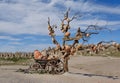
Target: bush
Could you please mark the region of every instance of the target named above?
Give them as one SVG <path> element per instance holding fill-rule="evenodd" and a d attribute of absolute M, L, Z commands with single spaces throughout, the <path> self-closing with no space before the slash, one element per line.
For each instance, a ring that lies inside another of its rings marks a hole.
<path fill-rule="evenodd" d="M 27 58 L 18 58 L 14 57 L 12 58 L 0 58 L 0 60 L 8 61 L 12 61 L 15 62 L 27 60 Z"/>

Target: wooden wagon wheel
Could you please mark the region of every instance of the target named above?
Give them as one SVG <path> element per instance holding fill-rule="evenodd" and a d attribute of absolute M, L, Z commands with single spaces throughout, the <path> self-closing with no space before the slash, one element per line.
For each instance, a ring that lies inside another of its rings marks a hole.
<path fill-rule="evenodd" d="M 32 71 L 39 71 L 40 68 L 41 70 L 41 65 L 38 63 L 36 62 L 34 63 L 29 66 L 29 70 Z"/>
<path fill-rule="evenodd" d="M 56 74 L 63 74 L 64 72 L 64 64 L 59 58 L 56 62 L 55 68 Z"/>
<path fill-rule="evenodd" d="M 62 61 L 58 59 L 59 60 L 52 60 L 48 61 L 48 63 L 46 65 L 46 71 L 51 74 L 60 74 L 64 73 L 64 69 L 63 66 L 64 68 L 63 63 Z"/>
<path fill-rule="evenodd" d="M 53 63 L 52 65 L 53 62 L 51 60 L 47 62 L 45 69 L 47 73 L 52 73 L 53 69 Z"/>

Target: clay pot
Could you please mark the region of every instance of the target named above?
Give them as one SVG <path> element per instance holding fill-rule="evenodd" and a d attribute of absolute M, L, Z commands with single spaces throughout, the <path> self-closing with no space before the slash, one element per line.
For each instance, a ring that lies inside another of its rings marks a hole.
<path fill-rule="evenodd" d="M 82 44 L 80 44 L 76 47 L 81 48 L 82 46 Z"/>
<path fill-rule="evenodd" d="M 37 50 L 35 50 L 34 53 L 34 59 L 41 59 L 43 55 L 41 54 L 42 53 Z"/>
<path fill-rule="evenodd" d="M 62 50 L 65 50 L 65 46 L 61 46 Z"/>
<path fill-rule="evenodd" d="M 60 48 L 61 47 L 60 44 L 57 44 L 56 47 Z"/>
<path fill-rule="evenodd" d="M 68 18 L 65 20 L 68 22 L 70 22 L 70 19 Z"/>
<path fill-rule="evenodd" d="M 56 50 L 59 50 L 61 48 L 60 44 L 57 44 L 56 46 Z"/>
<path fill-rule="evenodd" d="M 86 37 L 89 37 L 91 35 L 88 33 L 87 32 Z"/>
<path fill-rule="evenodd" d="M 48 25 L 48 30 L 51 30 L 51 26 Z"/>
<path fill-rule="evenodd" d="M 75 47 L 74 49 L 73 47 L 71 50 L 71 55 L 75 55 L 74 54 L 76 51 Z"/>
<path fill-rule="evenodd" d="M 67 20 L 67 17 L 65 15 L 64 20 Z"/>
<path fill-rule="evenodd" d="M 55 34 L 51 32 L 49 32 L 50 37 L 51 36 L 55 36 Z"/>
<path fill-rule="evenodd" d="M 53 56 L 49 56 L 47 59 L 49 60 L 53 58 Z"/>
<path fill-rule="evenodd" d="M 83 47 L 82 46 L 80 43 L 76 48 L 77 50 Z"/>
<path fill-rule="evenodd" d="M 60 30 L 63 32 L 64 32 L 64 29 Z"/>
<path fill-rule="evenodd" d="M 65 51 L 70 51 L 71 47 L 69 45 L 65 45 Z"/>
<path fill-rule="evenodd" d="M 66 37 L 70 36 L 70 32 L 66 32 L 65 34 L 65 38 Z"/>
<path fill-rule="evenodd" d="M 116 44 L 118 43 L 114 42 L 111 44 L 115 47 L 118 45 Z"/>

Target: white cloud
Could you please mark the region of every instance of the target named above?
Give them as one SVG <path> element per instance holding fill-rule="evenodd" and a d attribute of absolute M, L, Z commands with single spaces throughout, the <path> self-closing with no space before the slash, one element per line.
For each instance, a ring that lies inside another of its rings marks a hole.
<path fill-rule="evenodd" d="M 0 48 L 0 52 L 15 52 L 16 51 L 16 47 L 14 46 L 6 45 L 2 45 Z"/>
<path fill-rule="evenodd" d="M 13 42 L 10 44 L 18 45 L 22 45 L 22 43 L 20 42 Z"/>
<path fill-rule="evenodd" d="M 22 39 L 20 39 L 11 37 L 12 36 L 0 36 L 0 39 L 10 40 L 14 41 L 18 41 Z"/>
<path fill-rule="evenodd" d="M 93 8 L 94 11 L 103 12 L 107 13 L 116 14 L 120 15 L 120 7 L 110 7 L 98 5 L 95 5 Z M 96 7 L 95 8 L 95 6 L 96 6 Z"/>
<path fill-rule="evenodd" d="M 47 48 L 50 47 L 48 46 L 53 47 L 53 44 L 34 44 L 30 45 L 23 45 L 25 46 L 22 45 L 16 48 L 16 46 L 10 45 L 2 45 L 0 48 L 0 52 L 14 52 L 19 51 L 22 52 L 20 51 L 27 52 L 32 52 L 37 49 L 40 50 L 42 50 Z"/>
<path fill-rule="evenodd" d="M 30 51 L 34 51 L 35 49 L 42 50 L 49 47 L 50 46 L 51 47 L 55 46 L 52 44 L 31 44 L 33 45 L 29 45 L 26 47 L 27 48 L 23 50 Z M 28 50 L 28 48 L 29 48 L 29 49 Z"/>
<path fill-rule="evenodd" d="M 40 1 L 36 0 L 31 0 L 27 1 L 23 0 L 16 0 L 18 1 L 13 0 L 9 1 L 9 4 L 4 2 L 7 0 L 3 0 L 4 3 L 0 3 L 0 13 L 1 17 L 0 18 L 1 19 L 0 24 L 0 32 L 4 33 L 15 34 L 35 34 L 48 35 L 47 24 L 47 17 L 50 17 L 51 19 L 51 23 L 54 24 L 54 23 L 57 24 L 60 22 L 60 18 L 58 17 L 62 16 L 60 14 L 59 7 L 54 7 L 55 5 L 59 3 L 59 4 L 68 8 L 69 7 L 70 7 L 74 10 L 76 10 L 84 12 L 104 12 L 116 14 L 120 14 L 119 7 L 113 8 L 114 7 L 109 7 L 95 4 L 88 2 L 84 2 L 81 0 L 77 2 L 76 2 L 72 0 L 52 0 L 48 2 L 50 3 L 44 3 Z M 84 24 L 89 24 L 93 23 L 94 20 L 90 20 L 84 21 L 83 20 L 79 22 L 73 22 L 76 23 L 78 25 L 77 23 Z M 105 22 L 100 20 L 99 22 L 104 24 Z M 60 34 L 59 31 L 56 33 Z"/>
<path fill-rule="evenodd" d="M 77 29 L 79 27 L 81 27 L 81 29 L 86 29 L 88 25 L 97 25 L 101 27 L 104 27 L 111 28 L 111 30 L 115 30 L 120 29 L 119 26 L 120 28 L 120 21 L 109 21 L 96 19 L 91 19 L 93 20 L 90 19 L 86 20 L 88 19 L 84 20 L 77 20 L 72 22 L 71 25 L 72 28 Z"/>
<path fill-rule="evenodd" d="M 95 4 L 89 1 L 89 2 L 86 1 L 85 3 L 84 0 L 82 2 L 81 0 L 77 2 L 76 2 L 72 0 L 69 0 L 65 2 L 66 7 L 70 7 L 74 10 L 85 12 L 90 12 L 88 13 L 95 12 L 101 12 L 114 14 L 118 14 L 119 16 L 120 12 L 120 6 L 114 7 L 110 6 L 106 6 L 97 4 Z"/>
<path fill-rule="evenodd" d="M 22 0 L 23 1 L 19 0 L 18 1 L 16 4 L 12 4 L 2 3 L 0 5 L 1 8 L 0 9 L 1 13 L 0 11 L 1 18 L 0 16 L 1 19 L 0 24 L 1 29 L 0 27 L 0 32 L 12 34 L 38 34 L 45 35 L 47 34 L 48 36 L 47 23 L 47 18 L 48 16 L 55 19 L 52 20 L 55 21 L 59 20 L 58 15 L 57 17 L 57 12 L 54 12 L 58 10 L 53 7 L 47 4 L 41 2 L 37 3 L 35 3 L 35 1 L 30 0 L 30 2 L 29 2 Z M 51 11 L 49 9 L 50 7 Z"/>

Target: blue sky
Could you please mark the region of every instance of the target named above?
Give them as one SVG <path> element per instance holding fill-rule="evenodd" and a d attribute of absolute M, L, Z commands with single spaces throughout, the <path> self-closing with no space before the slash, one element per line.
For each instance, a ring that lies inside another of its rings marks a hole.
<path fill-rule="evenodd" d="M 92 24 L 96 24 L 100 26 L 109 28 L 113 31 L 110 32 L 106 30 L 100 31 L 101 32 L 97 35 L 92 35 L 88 43 L 96 43 L 100 41 L 109 41 L 113 40 L 119 43 L 120 43 L 120 0 L 0 0 L 0 52 L 8 52 L 25 51 L 30 52 L 28 51 L 33 51 L 36 49 L 41 50 L 46 48 L 50 46 L 52 47 L 54 46 L 52 43 L 51 39 L 48 35 L 47 24 L 47 18 L 50 17 L 51 19 L 51 24 L 56 24 L 59 28 L 60 24 L 60 20 L 63 16 L 63 14 L 67 8 L 71 7 L 71 17 L 74 13 L 78 12 L 83 15 L 82 16 L 82 17 L 71 22 L 71 30 L 73 34 L 79 26 L 83 31 L 88 25 Z M 56 30 L 56 34 L 59 42 L 63 41 L 59 39 L 63 34 L 58 30 Z"/>

